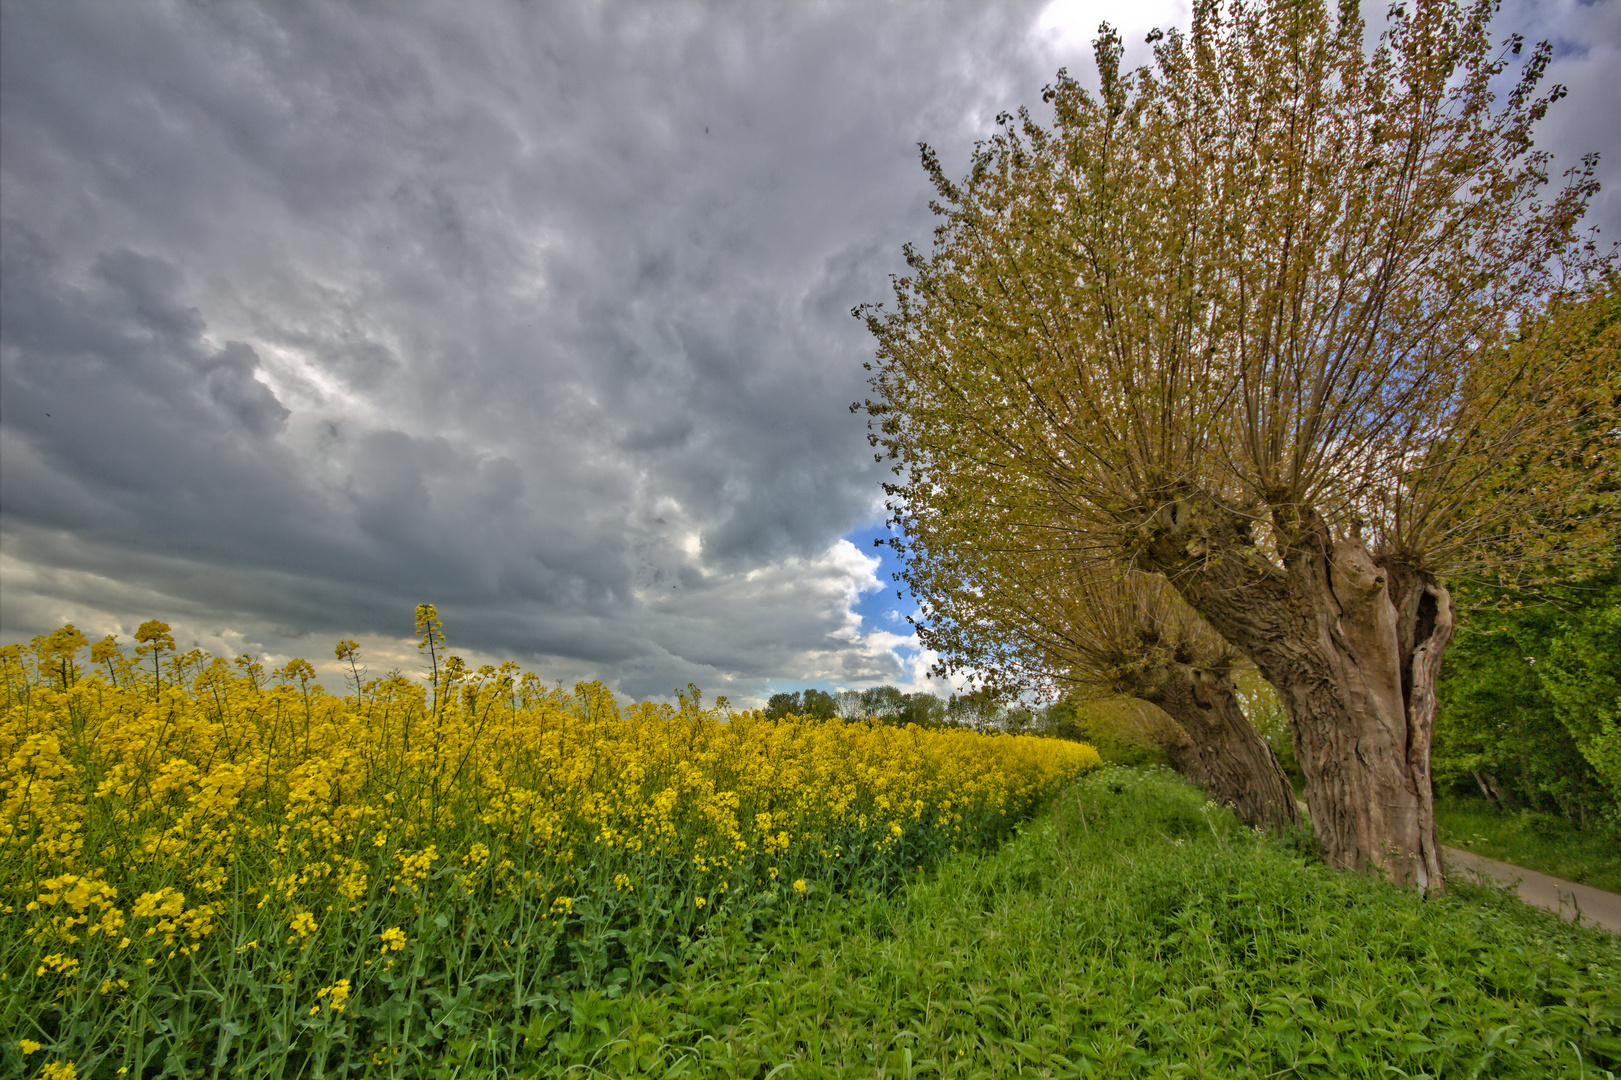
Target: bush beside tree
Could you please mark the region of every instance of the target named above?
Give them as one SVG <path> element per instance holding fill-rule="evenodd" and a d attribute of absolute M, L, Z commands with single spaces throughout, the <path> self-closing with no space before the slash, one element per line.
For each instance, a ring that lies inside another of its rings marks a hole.
<path fill-rule="evenodd" d="M 1438 792 L 1479 792 L 1497 809 L 1558 813 L 1579 828 L 1621 828 L 1621 783 L 1613 773 L 1606 775 L 1616 722 L 1621 645 L 1621 569 L 1615 569 L 1545 588 L 1516 602 L 1503 593 L 1482 594 L 1462 625 L 1442 675 L 1432 766 Z"/>

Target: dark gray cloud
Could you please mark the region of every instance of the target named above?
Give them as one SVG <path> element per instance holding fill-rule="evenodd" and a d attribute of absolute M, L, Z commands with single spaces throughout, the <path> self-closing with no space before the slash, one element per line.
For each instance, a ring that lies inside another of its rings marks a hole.
<path fill-rule="evenodd" d="M 458 647 L 483 656 L 514 656 L 563 678 L 600 675 L 631 695 L 661 694 L 688 680 L 747 699 L 771 679 L 859 684 L 917 676 L 902 639 L 859 619 L 860 595 L 879 587 L 870 559 L 840 539 L 874 521 L 880 475 L 847 402 L 863 395 L 868 340 L 848 308 L 884 296 L 903 242 L 926 240 L 931 223 L 915 142 L 927 138 L 957 167 L 1000 110 L 1032 102 L 1060 64 L 1086 68 L 1086 41 L 1101 16 L 1140 28 L 1185 16 L 1176 0 L 1124 10 L 1084 0 L 1053 5 L 302 4 L 0 3 L 0 561 L 4 636 L 13 640 L 72 620 L 101 634 L 159 615 L 210 647 L 325 659 L 336 636 L 360 636 L 378 665 L 407 664 L 411 605 L 438 602 Z M 1548 131 L 1561 156 L 1616 145 L 1616 4 L 1548 3 L 1511 7 L 1504 21 L 1561 42 L 1554 75 L 1574 90 Z M 1610 233 L 1621 236 L 1621 203 L 1609 195 L 1595 208 Z"/>

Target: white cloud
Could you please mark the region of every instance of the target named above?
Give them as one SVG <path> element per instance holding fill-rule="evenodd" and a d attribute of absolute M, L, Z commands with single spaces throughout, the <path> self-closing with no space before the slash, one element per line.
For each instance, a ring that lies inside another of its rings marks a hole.
<path fill-rule="evenodd" d="M 1092 43 L 1098 34 L 1100 24 L 1106 22 L 1120 32 L 1125 49 L 1124 62 L 1133 66 L 1151 61 L 1152 57 L 1144 41 L 1147 31 L 1175 27 L 1187 30 L 1191 23 L 1191 6 L 1184 0 L 1155 0 L 1145 3 L 1120 4 L 1111 0 L 1053 0 L 1043 8 L 1035 24 L 1035 32 L 1044 45 L 1073 67 L 1072 74 L 1090 81 L 1093 72 L 1090 66 Z"/>

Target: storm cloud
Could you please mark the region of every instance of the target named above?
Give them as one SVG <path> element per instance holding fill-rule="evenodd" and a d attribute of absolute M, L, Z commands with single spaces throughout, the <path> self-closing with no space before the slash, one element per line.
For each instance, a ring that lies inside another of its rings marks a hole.
<path fill-rule="evenodd" d="M 850 307 L 885 297 L 904 242 L 926 243 L 933 221 L 915 144 L 926 139 L 957 169 L 1000 111 L 1034 103 L 1060 64 L 1084 71 L 1096 22 L 1113 17 L 1138 43 L 1148 25 L 1186 21 L 1185 4 L 1121 7 L 1066 0 L 1051 5 L 305 4 L 3 3 L 0 12 L 0 630 L 11 641 L 72 621 L 99 636 L 161 616 L 187 645 L 326 661 L 338 636 L 360 637 L 375 668 L 411 665 L 411 607 L 436 602 L 459 652 L 521 661 L 555 678 L 600 677 L 630 696 L 664 695 L 687 680 L 747 702 L 778 686 L 913 683 L 926 665 L 904 633 L 904 610 L 870 546 L 884 477 L 848 404 L 864 395 L 869 342 Z M 1617 3 L 1513 6 L 1500 26 L 1557 40 L 1553 78 L 1573 87 L 1548 128 L 1563 161 L 1590 149 L 1617 156 Z M 1621 235 L 1621 202 L 1607 190 L 1594 209 L 1607 235 Z"/>

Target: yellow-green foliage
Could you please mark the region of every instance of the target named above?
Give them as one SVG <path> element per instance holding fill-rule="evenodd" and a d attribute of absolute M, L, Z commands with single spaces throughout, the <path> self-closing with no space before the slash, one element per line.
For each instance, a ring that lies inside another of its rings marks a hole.
<path fill-rule="evenodd" d="M 433 986 L 445 994 L 487 975 L 504 997 L 499 1018 L 514 1032 L 553 989 L 659 978 L 717 910 L 782 910 L 813 895 L 889 886 L 938 855 L 995 840 L 1067 777 L 1099 761 L 1093 748 L 1055 740 L 764 717 L 701 707 L 695 689 L 677 707 L 644 703 L 622 709 L 599 682 L 552 690 L 511 664 L 469 670 L 428 633 L 434 675 L 426 687 L 396 675 L 340 697 L 323 691 L 306 661 L 292 661 L 269 679 L 254 661 L 175 653 L 155 624 L 134 657 L 105 641 L 79 662 L 86 640 L 70 627 L 3 652 L 5 703 L 0 716 L 0 876 L 7 998 L 0 1025 L 43 1046 L 30 1071 L 47 1058 L 135 1069 L 153 1052 L 181 1053 L 173 1017 L 186 1015 L 194 1053 L 296 1069 L 363 1049 L 380 1064 L 428 1029 L 432 1011 L 381 1007 Z M 233 1035 L 239 1049 L 222 1048 L 223 1031 L 271 1021 L 281 1027 Z"/>

